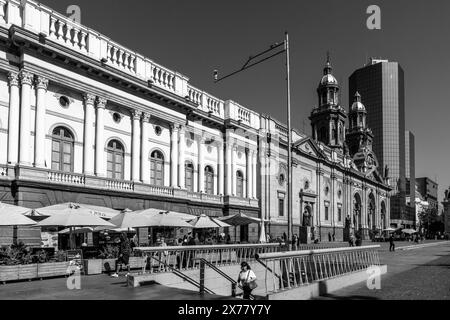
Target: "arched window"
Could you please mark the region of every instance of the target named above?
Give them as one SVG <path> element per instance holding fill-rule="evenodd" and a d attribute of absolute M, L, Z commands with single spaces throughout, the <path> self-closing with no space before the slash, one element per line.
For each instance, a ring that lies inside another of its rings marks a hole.
<path fill-rule="evenodd" d="M 67 172 L 73 172 L 74 144 L 74 139 L 72 134 L 67 128 L 61 127 L 57 127 L 53 130 L 52 137 L 52 170 Z"/>
<path fill-rule="evenodd" d="M 187 191 L 193 192 L 194 190 L 194 167 L 192 163 L 193 162 L 186 161 L 185 164 L 185 184 Z"/>
<path fill-rule="evenodd" d="M 212 168 L 213 167 L 207 166 L 205 169 L 205 193 L 210 194 L 214 194 L 214 172 Z"/>
<path fill-rule="evenodd" d="M 244 196 L 244 177 L 242 172 L 241 171 L 237 171 L 236 174 L 236 196 L 239 197 L 243 198 Z"/>
<path fill-rule="evenodd" d="M 153 151 L 151 155 L 151 171 L 150 182 L 152 185 L 159 186 L 164 186 L 164 158 L 163 154 L 159 151 Z"/>
<path fill-rule="evenodd" d="M 124 147 L 119 141 L 115 140 L 111 140 L 107 146 L 107 177 L 111 179 L 122 180 L 124 179 Z"/>

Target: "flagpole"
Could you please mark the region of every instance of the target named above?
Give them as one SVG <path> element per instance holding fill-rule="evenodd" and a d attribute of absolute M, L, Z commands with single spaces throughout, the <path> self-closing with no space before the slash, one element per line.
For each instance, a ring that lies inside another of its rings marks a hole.
<path fill-rule="evenodd" d="M 290 250 L 292 249 L 292 245 L 291 241 L 293 233 L 292 212 L 292 149 L 292 140 L 291 119 L 291 115 L 290 80 L 290 64 L 289 43 L 289 39 L 288 32 L 285 32 L 285 44 L 286 58 L 287 90 L 287 113 L 288 135 L 288 161 L 287 167 L 288 200 L 288 232 L 287 237 L 289 249 Z"/>

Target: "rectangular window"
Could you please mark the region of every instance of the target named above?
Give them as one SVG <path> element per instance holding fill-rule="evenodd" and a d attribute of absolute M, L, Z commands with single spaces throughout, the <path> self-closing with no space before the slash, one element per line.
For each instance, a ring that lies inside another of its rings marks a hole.
<path fill-rule="evenodd" d="M 342 208 L 338 208 L 338 221 L 341 222 L 342 222 Z"/>
<path fill-rule="evenodd" d="M 327 206 L 325 206 L 325 220 L 328 221 L 329 219 L 329 207 Z"/>
<path fill-rule="evenodd" d="M 284 199 L 279 199 L 279 216 L 282 217 L 284 216 Z"/>

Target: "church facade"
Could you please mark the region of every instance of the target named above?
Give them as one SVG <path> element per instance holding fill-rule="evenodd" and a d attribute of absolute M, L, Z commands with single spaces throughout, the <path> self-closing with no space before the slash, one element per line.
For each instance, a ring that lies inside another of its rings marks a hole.
<path fill-rule="evenodd" d="M 328 60 L 317 91 L 318 97 L 318 106 L 313 109 L 310 117 L 312 129 L 312 138 L 294 130 L 293 139 L 292 204 L 293 233 L 298 235 L 303 242 L 318 241 L 340 241 L 347 240 L 351 234 L 358 234 L 366 240 L 376 233 L 390 226 L 389 213 L 390 204 L 388 171 L 380 173 L 376 157 L 372 150 L 373 133 L 366 125 L 366 111 L 359 94 L 356 95 L 348 113 L 339 103 L 339 85 L 332 73 L 332 64 Z M 286 183 L 287 161 L 287 131 L 284 125 L 269 117 L 263 115 L 261 129 L 268 138 L 260 144 L 261 164 L 261 190 L 266 191 L 261 194 L 261 206 L 262 216 L 269 221 L 269 233 L 274 237 L 280 236 L 286 231 L 287 219 Z M 346 126 L 347 117 L 349 121 L 348 130 Z"/>

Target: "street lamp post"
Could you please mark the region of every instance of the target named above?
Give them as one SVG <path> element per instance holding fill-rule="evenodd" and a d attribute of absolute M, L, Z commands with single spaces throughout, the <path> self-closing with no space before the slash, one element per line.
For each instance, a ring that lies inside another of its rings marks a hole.
<path fill-rule="evenodd" d="M 232 76 L 265 61 L 283 53 L 286 53 L 286 70 L 287 92 L 287 114 L 288 136 L 288 152 L 287 175 L 287 186 L 288 196 L 287 202 L 288 208 L 287 212 L 288 224 L 288 229 L 287 238 L 289 249 L 290 251 L 292 248 L 293 225 L 292 206 L 292 141 L 291 116 L 291 101 L 290 78 L 290 60 L 289 37 L 288 32 L 285 32 L 285 39 L 282 44 L 276 43 L 266 50 L 254 56 L 250 56 L 249 58 L 242 68 L 227 75 L 219 78 L 218 70 L 214 70 L 214 79 L 216 83 Z M 284 49 L 252 63 L 257 58 L 259 58 L 269 53 L 282 46 L 284 44 Z"/>

